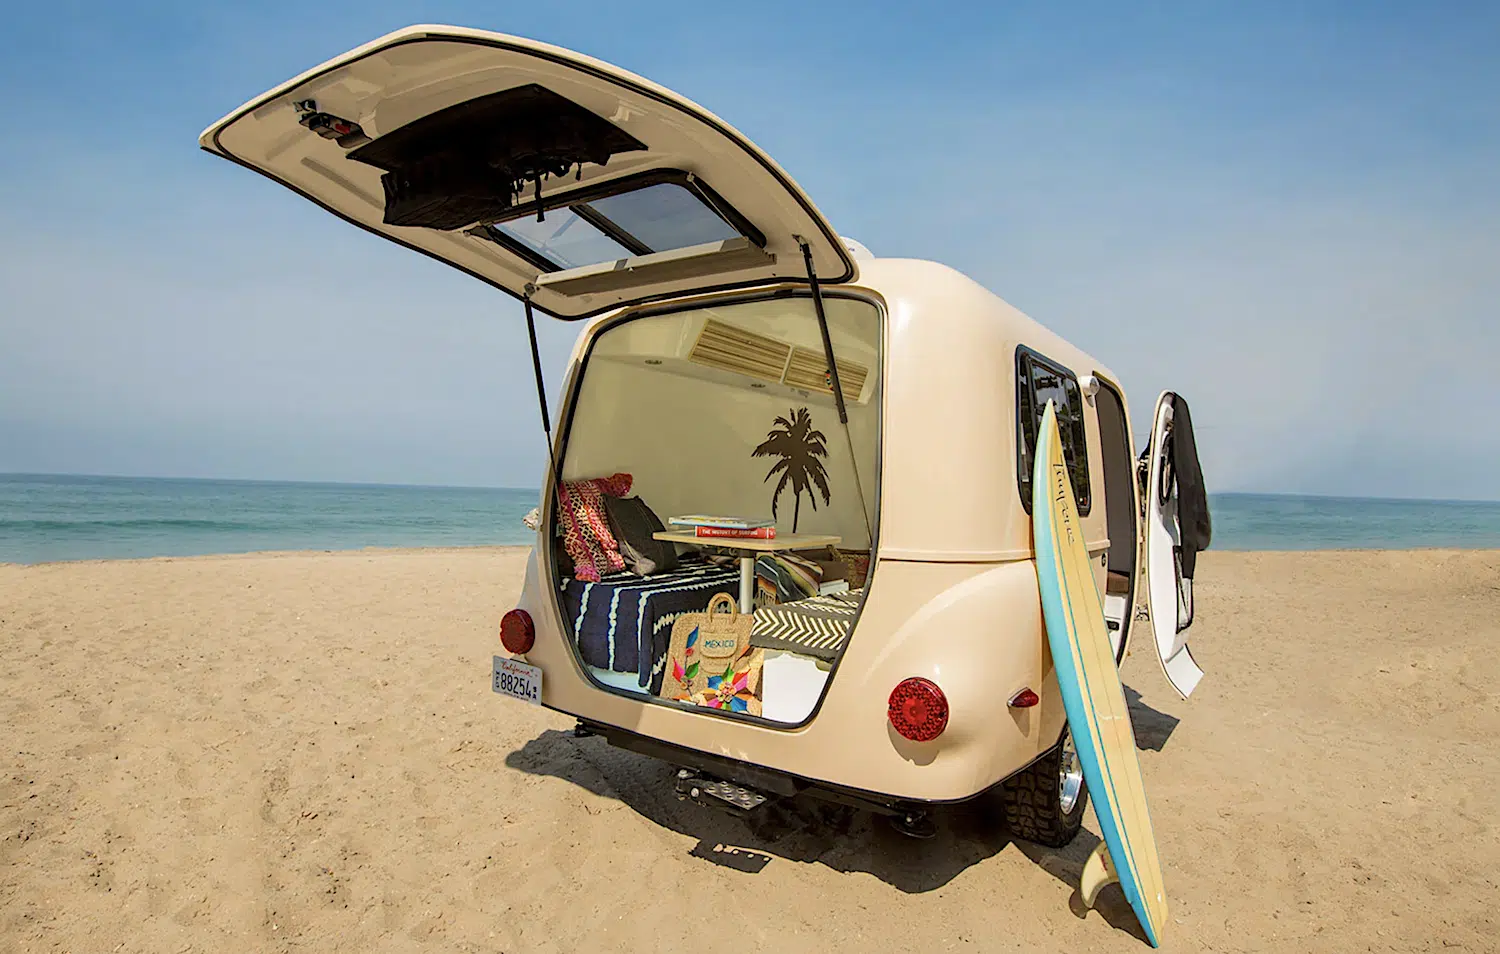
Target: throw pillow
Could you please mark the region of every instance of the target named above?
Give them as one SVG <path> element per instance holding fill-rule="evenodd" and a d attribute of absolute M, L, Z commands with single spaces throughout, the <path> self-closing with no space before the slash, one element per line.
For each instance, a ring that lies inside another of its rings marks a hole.
<path fill-rule="evenodd" d="M 615 474 L 610 477 L 560 483 L 558 488 L 564 548 L 574 565 L 574 578 L 586 582 L 599 582 L 604 574 L 618 572 L 625 568 L 625 563 L 610 527 L 604 501 L 607 496 L 622 496 L 629 492 L 632 481 L 630 474 Z"/>

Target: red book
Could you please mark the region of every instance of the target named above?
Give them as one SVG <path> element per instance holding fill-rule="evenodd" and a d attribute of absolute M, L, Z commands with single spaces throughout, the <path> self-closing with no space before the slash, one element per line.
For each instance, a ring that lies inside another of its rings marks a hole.
<path fill-rule="evenodd" d="M 776 527 L 770 527 L 747 529 L 740 529 L 703 526 L 695 527 L 695 536 L 703 538 L 775 539 L 776 535 Z"/>

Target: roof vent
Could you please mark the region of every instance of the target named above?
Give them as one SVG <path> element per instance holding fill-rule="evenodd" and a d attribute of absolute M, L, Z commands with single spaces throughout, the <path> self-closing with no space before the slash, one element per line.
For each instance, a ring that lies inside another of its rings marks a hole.
<path fill-rule="evenodd" d="M 784 379 L 787 385 L 813 391 L 818 391 L 831 395 L 833 388 L 824 354 L 804 348 L 794 348 Z M 843 395 L 846 401 L 857 401 L 863 389 L 869 370 L 861 364 L 840 359 L 836 361 Z"/>
<path fill-rule="evenodd" d="M 780 382 L 792 350 L 789 345 L 771 338 L 749 332 L 710 318 L 706 322 L 688 356 L 694 363 L 767 381 Z"/>

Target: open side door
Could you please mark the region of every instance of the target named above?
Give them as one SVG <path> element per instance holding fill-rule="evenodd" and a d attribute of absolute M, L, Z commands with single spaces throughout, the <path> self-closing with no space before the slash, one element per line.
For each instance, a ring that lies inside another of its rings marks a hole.
<path fill-rule="evenodd" d="M 1138 572 L 1145 572 L 1145 586 L 1137 589 L 1145 594 L 1155 645 L 1165 676 L 1182 698 L 1188 698 L 1203 676 L 1188 647 L 1186 634 L 1194 619 L 1192 584 L 1197 552 L 1209 544 L 1210 528 L 1207 504 L 1186 401 L 1171 391 L 1161 393 L 1155 408 L 1152 430 L 1144 461 L 1145 476 L 1142 483 L 1145 555 Z"/>
<path fill-rule="evenodd" d="M 785 281 L 850 282 L 858 275 L 853 254 L 796 183 L 769 156 L 727 124 L 688 99 L 620 68 L 562 48 L 492 32 L 441 26 L 416 26 L 397 31 L 322 64 L 246 103 L 202 132 L 202 148 L 265 175 L 359 227 L 461 269 L 562 319 L 584 318 L 626 305 L 707 291 Z"/>

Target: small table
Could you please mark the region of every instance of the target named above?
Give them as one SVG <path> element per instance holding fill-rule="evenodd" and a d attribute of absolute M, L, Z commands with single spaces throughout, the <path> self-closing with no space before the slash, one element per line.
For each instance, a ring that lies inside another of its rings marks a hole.
<path fill-rule="evenodd" d="M 742 537 L 700 537 L 691 531 L 666 531 L 654 533 L 653 539 L 690 545 L 713 546 L 740 552 L 740 612 L 753 613 L 754 570 L 758 553 L 816 548 L 841 544 L 842 537 L 833 535 L 807 534 L 782 534 L 770 539 Z"/>

